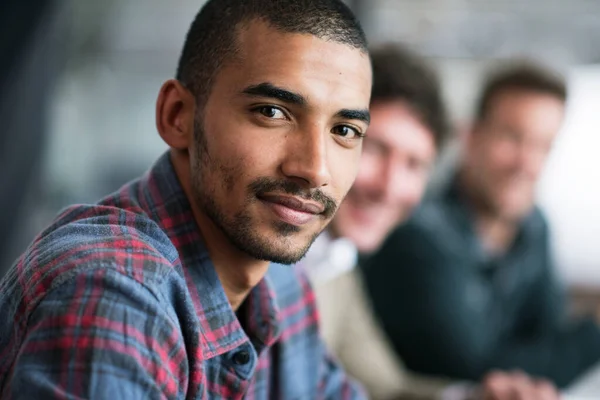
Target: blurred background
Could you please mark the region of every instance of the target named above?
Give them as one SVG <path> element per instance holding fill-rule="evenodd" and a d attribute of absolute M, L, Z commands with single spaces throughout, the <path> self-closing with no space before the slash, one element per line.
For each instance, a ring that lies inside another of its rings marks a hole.
<path fill-rule="evenodd" d="M 186 31 L 203 0 L 42 0 L 3 0 L 0 10 L 0 167 L 0 274 L 62 207 L 75 202 L 92 202 L 145 171 L 166 148 L 154 127 L 154 103 L 161 83 L 173 75 Z M 600 291 L 600 210 L 600 72 L 600 0 L 357 0 L 347 1 L 360 18 L 372 44 L 391 41 L 403 42 L 431 58 L 442 75 L 445 95 L 453 115 L 457 137 L 465 129 L 484 68 L 498 59 L 524 55 L 542 60 L 567 74 L 570 88 L 567 122 L 556 144 L 539 189 L 539 200 L 552 224 L 558 266 L 567 283 L 584 293 Z M 451 143 L 442 158 L 433 185 L 443 181 L 456 156 L 457 146 Z"/>

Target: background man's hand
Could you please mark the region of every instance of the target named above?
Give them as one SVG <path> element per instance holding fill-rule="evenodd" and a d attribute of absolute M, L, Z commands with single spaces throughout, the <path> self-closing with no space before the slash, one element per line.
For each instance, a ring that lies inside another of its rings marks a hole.
<path fill-rule="evenodd" d="M 560 396 L 553 384 L 545 380 L 533 378 L 521 372 L 493 372 L 487 375 L 482 384 L 483 400 L 559 400 Z"/>

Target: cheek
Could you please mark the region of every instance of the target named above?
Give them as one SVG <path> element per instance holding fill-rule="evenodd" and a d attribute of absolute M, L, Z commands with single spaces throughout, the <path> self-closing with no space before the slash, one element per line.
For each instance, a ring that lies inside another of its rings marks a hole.
<path fill-rule="evenodd" d="M 549 153 L 549 152 L 541 152 L 532 151 L 525 162 L 527 166 L 528 171 L 533 175 L 534 179 L 538 177 L 542 171 L 544 166 L 546 163 Z"/>
<path fill-rule="evenodd" d="M 518 149 L 515 148 L 515 146 L 505 142 L 501 142 L 496 145 L 491 147 L 488 152 L 481 154 L 486 157 L 483 161 L 484 163 L 488 162 L 492 169 L 501 170 L 508 168 L 511 168 L 518 159 Z"/>
<path fill-rule="evenodd" d="M 423 196 L 425 189 L 425 184 L 420 177 L 414 177 L 408 189 L 405 202 L 406 206 L 411 208 L 418 204 L 421 200 Z"/>
<path fill-rule="evenodd" d="M 252 176 L 252 172 L 249 167 L 256 165 L 252 157 L 234 145 L 227 147 L 223 147 L 221 142 L 219 146 L 214 146 L 209 153 L 207 158 L 207 162 L 204 162 L 201 173 L 204 178 L 203 184 L 208 187 L 211 186 L 224 197 L 228 199 L 227 203 L 234 201 L 237 199 L 245 198 L 242 193 L 250 183 L 257 176 Z"/>
<path fill-rule="evenodd" d="M 378 172 L 381 168 L 379 158 L 367 152 L 364 152 L 360 160 L 357 181 L 359 178 L 364 179 L 369 179 L 378 174 Z"/>
<path fill-rule="evenodd" d="M 211 162 L 218 162 L 222 165 L 231 166 L 245 165 L 245 169 L 259 169 L 273 157 L 277 155 L 282 145 L 281 139 L 277 140 L 278 136 L 271 133 L 267 130 L 252 123 L 245 113 L 237 111 L 229 113 L 214 113 L 213 118 L 208 118 L 206 125 L 207 142 L 210 152 Z"/>
<path fill-rule="evenodd" d="M 228 199 L 231 201 L 235 198 L 239 198 L 241 192 L 245 191 L 250 183 L 260 177 L 269 176 L 273 176 L 273 165 L 276 161 L 274 158 L 277 153 L 276 146 L 265 146 L 261 143 L 257 143 L 250 140 L 228 140 L 224 138 L 222 140 L 216 141 L 209 159 L 209 168 L 213 177 L 216 181 L 215 184 L 220 185 L 226 193 L 236 193 L 235 197 Z"/>
<path fill-rule="evenodd" d="M 360 169 L 352 186 L 352 192 L 359 192 L 364 193 L 364 191 L 369 189 L 373 182 L 375 182 L 373 175 Z"/>
<path fill-rule="evenodd" d="M 411 206 L 420 201 L 425 189 L 428 177 L 427 174 L 421 171 L 407 167 L 404 167 L 401 173 L 396 174 L 395 179 L 390 184 L 395 192 L 395 204 L 391 204 L 391 206 L 395 206 L 401 209 Z"/>
<path fill-rule="evenodd" d="M 382 171 L 381 164 L 376 158 L 365 153 L 364 152 L 360 160 L 359 167 L 351 190 L 362 191 L 372 187 L 382 178 Z"/>

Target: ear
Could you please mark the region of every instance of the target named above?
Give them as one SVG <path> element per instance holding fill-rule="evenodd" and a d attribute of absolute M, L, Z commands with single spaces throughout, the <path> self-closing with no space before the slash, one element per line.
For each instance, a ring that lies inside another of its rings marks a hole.
<path fill-rule="evenodd" d="M 194 97 L 191 92 L 184 87 L 179 81 L 172 79 L 164 83 L 161 88 L 156 103 L 156 123 L 157 129 L 162 139 L 172 148 L 178 150 L 186 150 L 191 144 L 193 139 L 194 121 L 196 102 Z"/>

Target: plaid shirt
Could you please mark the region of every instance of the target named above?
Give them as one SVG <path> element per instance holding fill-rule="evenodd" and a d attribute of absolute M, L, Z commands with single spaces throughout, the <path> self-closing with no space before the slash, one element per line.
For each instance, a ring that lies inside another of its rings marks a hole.
<path fill-rule="evenodd" d="M 0 397 L 15 399 L 207 399 L 316 399 L 320 398 L 345 399 L 362 397 L 362 393 L 328 357 L 318 333 L 314 294 L 305 277 L 292 267 L 272 265 L 265 277 L 252 291 L 236 315 L 230 305 L 202 241 L 187 201 L 166 153 L 146 175 L 95 205 L 80 205 L 67 208 L 49 228 L 40 234 L 0 284 Z"/>

